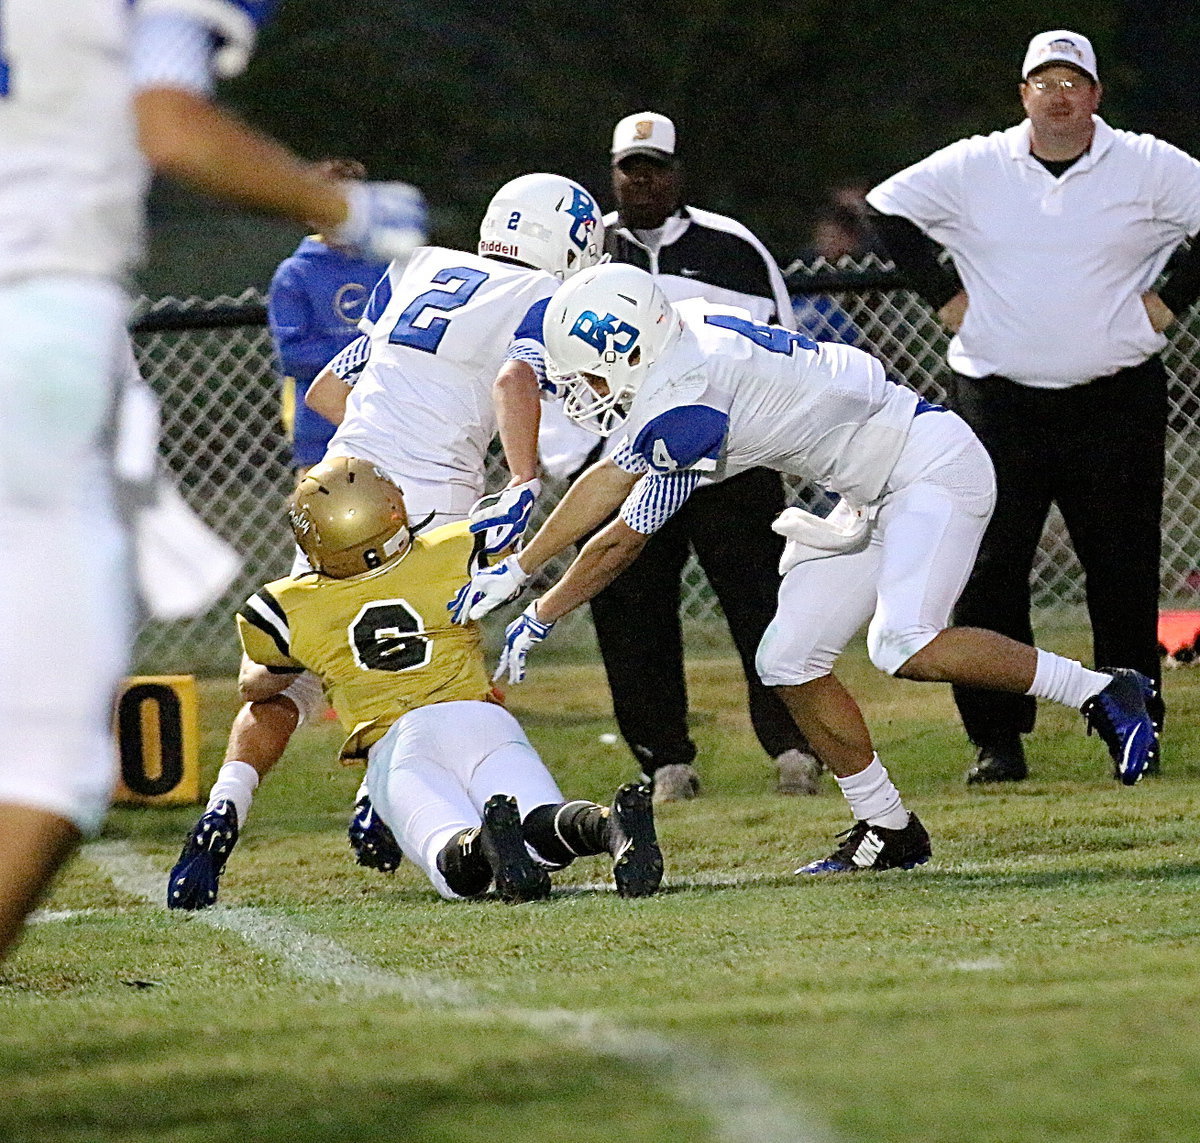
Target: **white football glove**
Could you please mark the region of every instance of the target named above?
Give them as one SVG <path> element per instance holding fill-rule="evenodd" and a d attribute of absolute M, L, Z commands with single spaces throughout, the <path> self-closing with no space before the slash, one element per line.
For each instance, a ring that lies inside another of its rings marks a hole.
<path fill-rule="evenodd" d="M 541 490 L 540 481 L 535 478 L 484 497 L 477 501 L 469 513 L 470 527 L 471 534 L 486 532 L 484 551 L 488 556 L 494 556 L 512 547 L 527 528 L 536 499 Z"/>
<path fill-rule="evenodd" d="M 554 627 L 554 622 L 544 623 L 536 617 L 536 600 L 525 609 L 520 616 L 508 625 L 505 632 L 505 645 L 501 652 L 496 672 L 493 676 L 493 681 L 497 680 L 507 671 L 509 683 L 514 685 L 523 681 L 526 675 L 526 658 L 532 647 L 543 641 Z"/>
<path fill-rule="evenodd" d="M 481 618 L 519 595 L 529 577 L 519 564 L 515 554 L 493 566 L 476 572 L 468 583 L 462 587 L 447 607 L 451 614 L 452 623 L 462 624 Z"/>
<path fill-rule="evenodd" d="M 346 219 L 329 237 L 332 242 L 387 261 L 406 261 L 426 239 L 428 223 L 426 205 L 421 192 L 411 185 L 401 182 L 367 182 L 345 181 L 341 185 L 345 193 L 349 212 Z"/>

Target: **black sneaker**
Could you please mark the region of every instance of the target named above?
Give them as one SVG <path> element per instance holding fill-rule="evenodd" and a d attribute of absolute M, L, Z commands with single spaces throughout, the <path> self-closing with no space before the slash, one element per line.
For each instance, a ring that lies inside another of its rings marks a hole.
<path fill-rule="evenodd" d="M 1113 668 L 1106 671 L 1112 676 L 1112 681 L 1098 694 L 1083 704 L 1081 710 L 1087 722 L 1088 733 L 1097 732 L 1107 746 L 1114 765 L 1114 777 L 1127 786 L 1135 784 L 1157 759 L 1159 744 L 1157 731 L 1146 707 L 1146 701 L 1157 694 L 1153 683 L 1138 671 L 1122 668 Z"/>
<path fill-rule="evenodd" d="M 386 873 L 394 872 L 403 860 L 403 854 L 391 830 L 376 813 L 368 796 L 364 795 L 356 804 L 348 829 L 349 842 L 355 854 L 357 864 Z"/>
<path fill-rule="evenodd" d="M 503 900 L 514 904 L 549 897 L 551 886 L 549 874 L 534 861 L 526 846 L 516 799 L 507 795 L 495 794 L 485 804 L 480 838 L 484 854 L 491 869 L 496 893 Z"/>
<path fill-rule="evenodd" d="M 965 780 L 968 785 L 979 784 L 1022 781 L 1027 778 L 1028 771 L 1022 742 L 1019 735 L 1011 739 L 993 742 L 979 746 L 976 761 L 967 772 Z"/>
<path fill-rule="evenodd" d="M 812 862 L 796 870 L 797 874 L 841 873 L 896 868 L 910 869 L 929 860 L 932 852 L 929 835 L 915 814 L 910 812 L 908 823 L 901 829 L 888 829 L 860 820 L 837 836 L 845 839 L 829 857 Z"/>
<path fill-rule="evenodd" d="M 623 897 L 640 897 L 654 894 L 660 885 L 664 870 L 663 859 L 656 835 L 650 786 L 627 782 L 615 794 L 609 819 L 609 849 L 613 857 L 613 872 L 618 894 Z"/>
<path fill-rule="evenodd" d="M 237 809 L 230 800 L 222 800 L 211 810 L 202 815 L 186 841 L 179 859 L 169 874 L 168 882 L 167 905 L 169 909 L 197 910 L 213 905 L 217 899 L 220 879 L 228 858 L 238 839 L 239 833 Z"/>

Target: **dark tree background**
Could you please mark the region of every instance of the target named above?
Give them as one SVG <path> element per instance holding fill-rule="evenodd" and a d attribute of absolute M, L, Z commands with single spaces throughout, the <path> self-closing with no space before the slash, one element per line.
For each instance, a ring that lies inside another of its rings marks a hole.
<path fill-rule="evenodd" d="M 1106 91 L 1103 113 L 1114 126 L 1151 131 L 1195 153 L 1200 149 L 1200 111 L 1193 60 L 1200 24 L 1194 1 L 1028 0 L 907 0 L 885 5 L 876 0 L 644 0 L 583 4 L 470 0 L 429 4 L 408 0 L 285 0 L 247 75 L 221 89 L 221 100 L 307 156 L 343 155 L 361 158 L 378 178 L 403 178 L 420 186 L 432 203 L 438 241 L 473 248 L 479 217 L 493 191 L 508 178 L 537 169 L 574 176 L 608 204 L 608 152 L 614 121 L 631 111 L 658 110 L 677 121 L 691 202 L 737 216 L 758 232 L 785 265 L 808 241 L 810 216 L 831 183 L 874 182 L 960 136 L 1004 128 L 1022 117 L 1016 91 L 1020 64 L 1029 36 L 1052 27 L 1070 27 L 1093 38 Z M 210 294 L 266 285 L 274 266 L 296 244 L 296 229 L 238 213 L 166 186 L 152 196 L 153 249 L 140 283 L 148 293 Z"/>

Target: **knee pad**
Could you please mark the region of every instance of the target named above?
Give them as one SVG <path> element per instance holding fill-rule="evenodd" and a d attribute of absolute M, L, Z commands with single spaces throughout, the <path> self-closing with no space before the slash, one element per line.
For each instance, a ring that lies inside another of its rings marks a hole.
<path fill-rule="evenodd" d="M 291 700 L 297 708 L 299 715 L 297 729 L 309 722 L 319 720 L 325 709 L 325 698 L 322 685 L 316 675 L 306 671 L 296 678 L 281 694 Z"/>
<path fill-rule="evenodd" d="M 872 622 L 867 631 L 867 649 L 872 664 L 878 669 L 894 677 L 905 663 L 933 640 L 940 632 L 939 628 L 927 625 L 917 626 L 904 630 L 893 630 Z"/>
<path fill-rule="evenodd" d="M 766 686 L 797 686 L 831 674 L 839 651 L 815 645 L 810 641 L 802 645 L 795 640 L 787 638 L 777 619 L 767 627 L 756 653 L 755 666 L 761 682 Z"/>

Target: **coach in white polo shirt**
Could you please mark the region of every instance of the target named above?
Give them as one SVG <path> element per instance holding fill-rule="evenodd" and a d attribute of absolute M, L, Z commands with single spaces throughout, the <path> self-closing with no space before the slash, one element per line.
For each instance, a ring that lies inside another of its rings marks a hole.
<path fill-rule="evenodd" d="M 952 404 L 987 446 L 997 470 L 999 500 L 972 576 L 958 604 L 954 620 L 1032 642 L 1029 583 L 1034 554 L 1052 502 L 1058 504 L 1085 572 L 1096 667 L 1130 666 L 1160 681 L 1156 636 L 1167 379 L 1158 355 L 1167 342 L 1162 331 L 1200 295 L 1200 244 L 1195 243 L 1159 295 L 1151 290 L 1177 246 L 1200 229 L 1200 163 L 1162 140 L 1111 128 L 1096 114 L 1102 94 L 1093 46 L 1080 34 L 1059 29 L 1033 37 L 1024 61 L 1019 94 L 1028 118 L 1005 131 L 958 141 L 892 177 L 867 194 L 880 234 L 898 266 L 951 330 Z M 957 688 L 955 695 L 968 735 L 979 751 L 967 782 L 1019 780 L 1027 775 L 1021 735 L 1034 729 L 1034 699 Z M 938 266 L 935 242 L 950 252 L 952 270 Z M 1150 712 L 1162 723 L 1161 698 Z"/>

